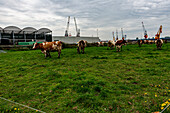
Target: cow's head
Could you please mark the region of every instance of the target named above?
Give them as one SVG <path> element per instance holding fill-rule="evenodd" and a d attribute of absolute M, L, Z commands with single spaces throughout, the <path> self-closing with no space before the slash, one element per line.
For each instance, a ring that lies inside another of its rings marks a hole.
<path fill-rule="evenodd" d="M 35 42 L 37 43 L 34 43 L 33 48 L 34 49 L 40 48 L 39 47 L 39 43 Z"/>
<path fill-rule="evenodd" d="M 87 41 L 84 40 L 85 46 L 86 48 L 87 44 Z"/>
<path fill-rule="evenodd" d="M 122 43 L 125 45 L 127 44 L 127 41 L 125 40 L 124 39 Z"/>

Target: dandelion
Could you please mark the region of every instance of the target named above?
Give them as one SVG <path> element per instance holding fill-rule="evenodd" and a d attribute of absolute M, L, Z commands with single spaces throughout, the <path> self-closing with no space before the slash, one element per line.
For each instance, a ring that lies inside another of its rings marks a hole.
<path fill-rule="evenodd" d="M 17 110 L 17 108 L 14 108 L 14 110 Z"/>
<path fill-rule="evenodd" d="M 156 97 L 157 97 L 156 93 L 155 96 Z"/>
<path fill-rule="evenodd" d="M 169 104 L 168 100 L 167 102 L 166 100 L 165 104 Z"/>
<path fill-rule="evenodd" d="M 146 100 L 145 102 L 147 102 Z"/>
<path fill-rule="evenodd" d="M 160 85 L 159 86 L 160 88 Z"/>
<path fill-rule="evenodd" d="M 38 112 L 38 110 L 35 111 Z"/>
<path fill-rule="evenodd" d="M 168 87 L 165 88 L 170 89 Z"/>
<path fill-rule="evenodd" d="M 161 110 L 165 109 L 163 108 L 165 107 L 161 107 Z"/>
<path fill-rule="evenodd" d="M 81 86 L 82 88 L 84 87 L 82 86 Z"/>
<path fill-rule="evenodd" d="M 144 93 L 144 95 L 147 95 L 147 93 Z"/>
<path fill-rule="evenodd" d="M 18 110 L 20 110 L 19 107 Z"/>
<path fill-rule="evenodd" d="M 154 86 L 157 87 L 157 85 Z"/>
<path fill-rule="evenodd" d="M 137 92 L 136 94 L 138 94 Z"/>
<path fill-rule="evenodd" d="M 167 104 L 163 103 L 162 106 L 165 106 Z"/>

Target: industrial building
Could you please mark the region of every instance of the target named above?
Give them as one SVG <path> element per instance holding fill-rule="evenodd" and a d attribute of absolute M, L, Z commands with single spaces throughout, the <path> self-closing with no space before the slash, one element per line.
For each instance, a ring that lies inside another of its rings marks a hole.
<path fill-rule="evenodd" d="M 1 28 L 0 26 L 0 45 L 17 45 L 19 41 L 20 42 L 24 42 L 37 41 L 52 41 L 52 31 L 50 29 L 46 28 L 42 28 L 38 29 L 38 30 L 32 27 L 26 27 L 22 29 L 18 28 L 20 27 L 12 26 L 8 26 L 4 28 Z"/>
<path fill-rule="evenodd" d="M 53 36 L 52 39 L 54 41 L 61 41 L 68 44 L 76 44 L 78 41 L 83 40 L 87 41 L 88 43 L 92 43 L 99 42 L 99 37 L 87 37 L 83 36 L 85 37 L 80 36 L 82 37 L 70 36 L 67 37 L 63 36 Z"/>

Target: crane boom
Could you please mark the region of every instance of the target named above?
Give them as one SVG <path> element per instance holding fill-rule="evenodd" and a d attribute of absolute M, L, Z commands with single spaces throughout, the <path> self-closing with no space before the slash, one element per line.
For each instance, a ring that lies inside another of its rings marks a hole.
<path fill-rule="evenodd" d="M 80 29 L 77 28 L 76 18 L 74 17 L 75 24 L 76 30 L 76 36 L 79 37 L 80 37 Z"/>
<path fill-rule="evenodd" d="M 118 30 L 116 28 L 116 40 L 118 40 Z"/>
<path fill-rule="evenodd" d="M 144 30 L 144 36 L 146 40 L 148 37 L 147 32 L 145 28 L 144 23 L 142 21 L 143 32 Z"/>
<path fill-rule="evenodd" d="M 68 16 L 67 29 L 66 27 L 65 36 L 69 37 L 68 36 L 69 26 L 70 19 L 70 16 Z"/>
<path fill-rule="evenodd" d="M 75 17 L 74 16 L 74 20 L 76 29 L 76 34 L 77 32 L 77 25 Z"/>
<path fill-rule="evenodd" d="M 123 29 L 124 28 L 121 28 L 122 38 L 124 41 Z"/>
<path fill-rule="evenodd" d="M 162 25 L 160 25 L 160 27 L 156 35 L 155 34 L 155 39 L 160 39 L 160 35 L 162 32 Z"/>

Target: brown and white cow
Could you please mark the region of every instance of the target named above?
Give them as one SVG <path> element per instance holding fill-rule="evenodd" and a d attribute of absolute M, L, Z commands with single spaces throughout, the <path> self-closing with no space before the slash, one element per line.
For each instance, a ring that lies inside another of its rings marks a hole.
<path fill-rule="evenodd" d="M 58 58 L 60 58 L 61 51 L 62 47 L 62 42 L 60 41 L 53 41 L 55 42 L 50 42 L 36 43 L 38 42 L 34 43 L 33 48 L 34 49 L 41 49 L 42 52 L 45 56 L 45 58 L 49 56 L 50 57 L 51 57 L 50 52 L 51 51 L 58 51 Z"/>
<path fill-rule="evenodd" d="M 80 55 L 81 52 L 81 50 L 84 55 L 84 49 L 87 45 L 87 41 L 83 40 L 81 40 L 78 42 L 78 46 L 77 51 Z"/>
<path fill-rule="evenodd" d="M 109 46 L 112 50 L 114 46 L 115 47 L 116 42 L 113 40 L 109 40 L 108 43 L 108 48 Z"/>
<path fill-rule="evenodd" d="M 154 42 L 156 43 L 157 49 L 161 49 L 161 48 L 163 44 L 163 40 L 162 39 L 158 39 Z"/>
<path fill-rule="evenodd" d="M 122 51 L 122 47 L 124 44 L 125 46 L 127 42 L 124 40 L 117 40 L 119 41 L 115 41 L 117 42 L 115 43 L 117 51 L 121 51 L 120 50 Z"/>
<path fill-rule="evenodd" d="M 104 43 L 102 42 L 97 42 L 98 48 L 100 46 L 104 46 Z"/>

